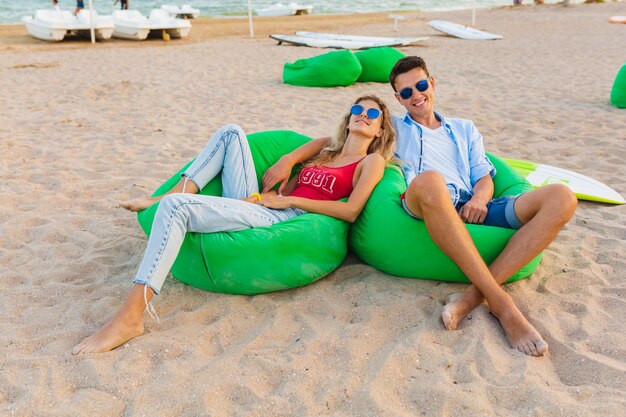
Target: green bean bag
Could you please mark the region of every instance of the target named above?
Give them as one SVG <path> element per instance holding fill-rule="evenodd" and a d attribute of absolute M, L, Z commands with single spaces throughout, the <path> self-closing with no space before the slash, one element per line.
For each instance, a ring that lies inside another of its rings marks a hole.
<path fill-rule="evenodd" d="M 360 51 L 354 53 L 362 67 L 362 71 L 357 81 L 360 82 L 380 82 L 385 83 L 389 82 L 389 76 L 392 69 L 399 59 L 403 58 L 405 55 L 398 50 L 390 47 L 382 47 L 378 48 L 372 48 Z"/>
<path fill-rule="evenodd" d="M 613 84 L 610 97 L 611 103 L 615 106 L 619 108 L 626 108 L 626 63 L 621 68 L 616 77 Z"/>
<path fill-rule="evenodd" d="M 360 62 L 350 50 L 339 50 L 330 52 L 310 58 L 302 59 L 298 60 L 293 63 L 284 63 L 283 78 L 284 83 L 298 86 L 317 87 L 325 87 L 348 86 L 354 84 L 361 74 L 362 68 Z"/>
<path fill-rule="evenodd" d="M 387 168 L 384 177 L 375 189 L 366 206 L 356 222 L 350 227 L 349 242 L 350 249 L 365 262 L 386 273 L 403 277 L 463 282 L 470 282 L 459 269 L 434 243 L 429 236 L 423 221 L 412 218 L 403 209 L 399 198 L 406 188 L 405 180 L 399 169 Z M 503 249 L 516 230 L 480 225 L 467 224 L 467 227 L 481 255 L 487 264 L 491 263 Z M 494 178 L 495 191 L 493 196 L 513 195 L 531 190 L 532 186 L 497 157 L 488 155 L 497 170 L 497 174 Z M 529 276 L 537 267 L 541 258 L 541 253 L 507 281 L 511 282 Z"/>
<path fill-rule="evenodd" d="M 308 213 L 269 227 L 261 227 L 234 232 L 211 233 L 207 234 L 188 233 L 171 271 L 175 278 L 191 286 L 210 291 L 237 294 L 256 294 L 303 286 L 320 278 L 336 269 L 342 262 L 347 252 L 348 223 L 328 216 Z M 265 171 L 281 157 L 311 139 L 290 131 L 267 131 L 248 135 L 257 175 L 259 181 Z M 137 214 L 139 222 L 145 232 L 149 235 L 158 203 Z M 222 195 L 221 177 L 216 177 L 199 193 L 206 195 Z M 191 162 L 154 192 L 154 196 L 163 195 L 180 180 L 180 174 Z"/>

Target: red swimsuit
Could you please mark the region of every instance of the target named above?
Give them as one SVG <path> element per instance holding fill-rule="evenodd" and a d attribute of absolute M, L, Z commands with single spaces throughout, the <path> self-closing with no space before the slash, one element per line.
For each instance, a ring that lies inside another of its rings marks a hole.
<path fill-rule="evenodd" d="M 355 171 L 358 164 L 361 160 L 351 164 L 339 167 L 313 166 L 306 167 L 300 172 L 298 182 L 295 189 L 290 195 L 300 197 L 317 200 L 338 200 L 349 196 L 353 190 L 353 180 Z"/>

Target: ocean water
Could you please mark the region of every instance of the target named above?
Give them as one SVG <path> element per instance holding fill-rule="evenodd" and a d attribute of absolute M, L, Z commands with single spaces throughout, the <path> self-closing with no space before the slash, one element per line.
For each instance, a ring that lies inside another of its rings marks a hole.
<path fill-rule="evenodd" d="M 513 4 L 513 0 L 417 0 L 413 1 L 391 0 L 297 0 L 298 4 L 314 5 L 313 13 L 320 14 L 383 12 L 398 10 L 444 10 L 480 8 Z M 175 5 L 190 4 L 201 11 L 202 16 L 218 17 L 243 16 L 247 14 L 248 0 L 167 0 L 163 1 L 145 0 L 129 0 L 131 8 L 139 10 L 146 15 L 153 8 L 159 8 L 163 4 L 170 4 Z M 51 0 L 0 0 L 0 24 L 20 23 L 21 16 L 30 15 L 37 9 L 51 8 Z M 114 0 L 93 0 L 93 6 L 101 14 L 109 14 L 120 5 L 113 6 Z M 267 7 L 279 2 L 287 5 L 292 0 L 251 0 L 253 10 Z M 73 10 L 76 4 L 75 0 L 59 0 L 59 4 L 62 9 Z M 545 3 L 556 3 L 558 0 L 546 0 Z M 533 0 L 524 0 L 524 4 L 531 4 Z M 89 0 L 84 0 L 87 7 Z M 573 2 L 580 2 L 583 0 L 576 0 Z"/>

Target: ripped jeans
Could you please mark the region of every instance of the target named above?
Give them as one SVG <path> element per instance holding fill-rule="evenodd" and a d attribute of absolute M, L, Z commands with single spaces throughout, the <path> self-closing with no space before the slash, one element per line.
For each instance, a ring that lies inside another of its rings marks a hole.
<path fill-rule="evenodd" d="M 182 176 L 193 182 L 200 190 L 222 171 L 223 197 L 179 193 L 167 195 L 161 201 L 156 213 L 145 253 L 133 283 L 145 285 L 158 294 L 177 256 L 187 232 L 208 233 L 241 230 L 256 227 L 269 226 L 305 213 L 302 209 L 292 208 L 281 210 L 270 209 L 259 205 L 239 200 L 259 191 L 254 165 L 245 133 L 239 126 L 230 124 L 220 128 L 212 137 L 193 163 L 186 169 Z"/>

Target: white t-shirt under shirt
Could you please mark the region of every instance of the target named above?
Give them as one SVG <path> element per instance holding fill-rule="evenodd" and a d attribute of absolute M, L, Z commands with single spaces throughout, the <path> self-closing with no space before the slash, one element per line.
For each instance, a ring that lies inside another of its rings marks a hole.
<path fill-rule="evenodd" d="M 458 150 L 457 146 L 450 137 L 443 125 L 433 130 L 422 125 L 423 148 L 423 166 L 424 170 L 434 170 L 443 175 L 447 184 L 454 184 L 460 189 L 466 188 L 458 168 Z"/>

